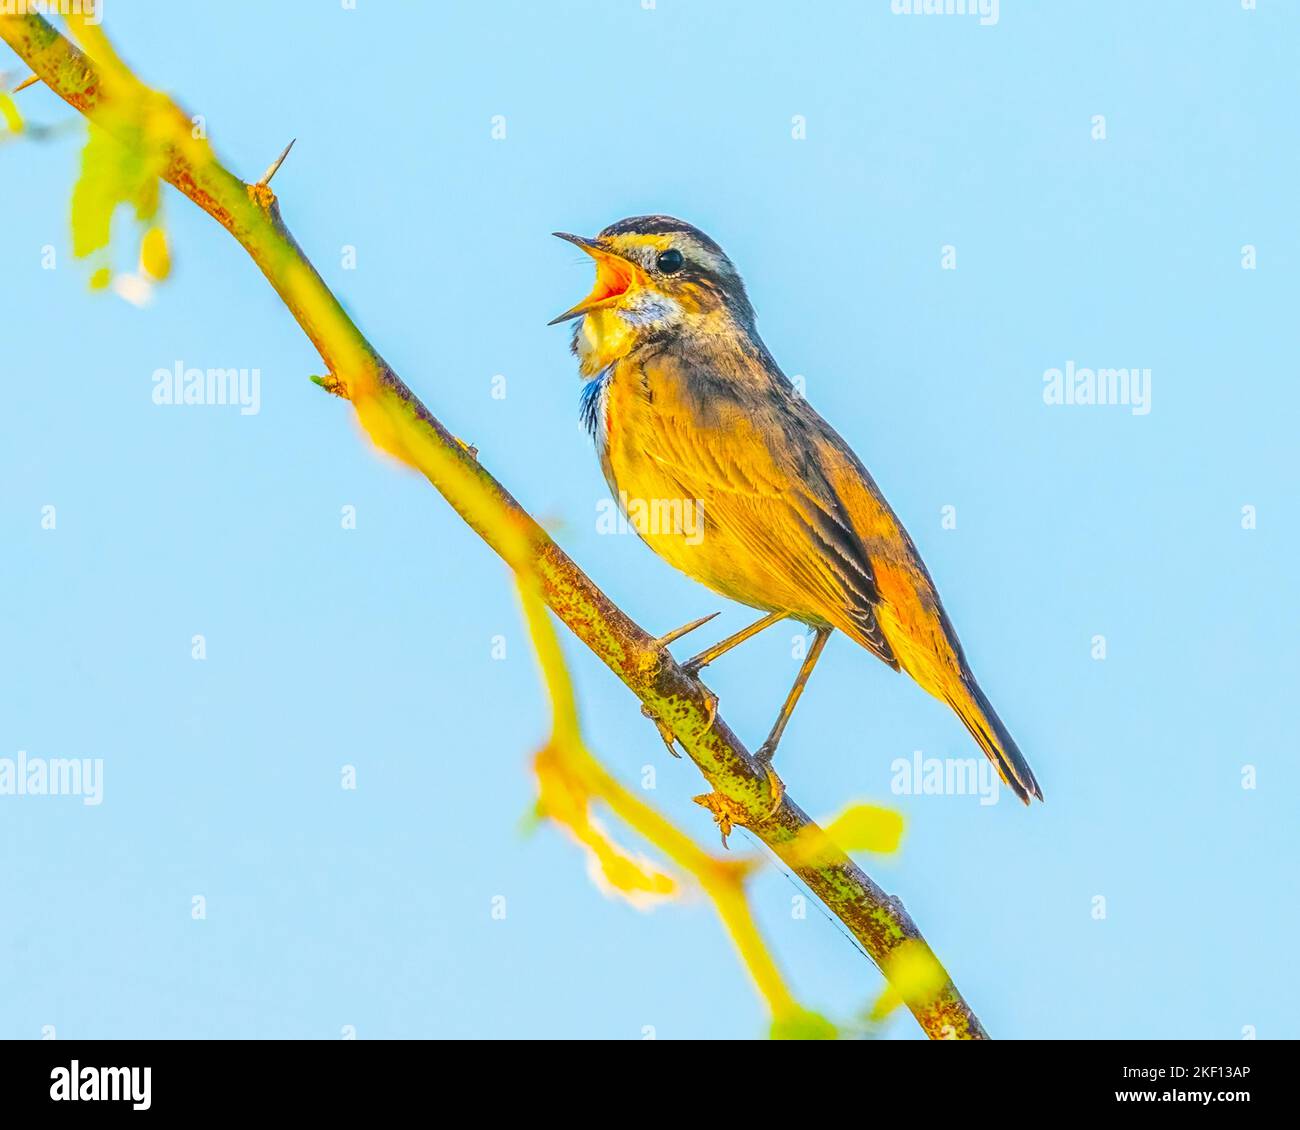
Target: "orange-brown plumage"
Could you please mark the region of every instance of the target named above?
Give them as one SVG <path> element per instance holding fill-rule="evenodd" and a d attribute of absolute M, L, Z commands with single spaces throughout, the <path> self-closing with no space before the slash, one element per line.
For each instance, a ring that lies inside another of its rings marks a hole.
<path fill-rule="evenodd" d="M 637 532 L 668 562 L 723 595 L 768 612 L 782 612 L 817 629 L 838 629 L 952 707 L 1021 799 L 1042 794 L 1029 767 L 978 686 L 913 542 L 852 450 L 786 379 L 758 337 L 742 283 L 719 247 L 692 227 L 666 217 L 643 217 L 613 225 L 587 247 L 599 263 L 614 257 L 631 267 L 601 268 L 597 289 L 570 314 L 583 316 L 575 331 L 575 348 L 589 382 L 583 398 L 606 478 L 617 498 L 698 505 L 703 521 L 701 536 L 691 537 L 683 522 L 641 523 Z M 666 252 L 676 252 L 671 272 L 656 269 Z M 607 285 L 615 276 L 624 289 Z"/>

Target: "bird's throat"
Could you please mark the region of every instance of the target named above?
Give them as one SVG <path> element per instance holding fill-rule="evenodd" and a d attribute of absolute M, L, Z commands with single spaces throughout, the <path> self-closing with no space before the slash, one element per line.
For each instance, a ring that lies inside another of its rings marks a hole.
<path fill-rule="evenodd" d="M 592 310 L 583 317 L 575 332 L 575 348 L 579 359 L 581 375 L 591 377 L 624 357 L 635 347 L 641 328 L 629 322 L 614 308 Z"/>

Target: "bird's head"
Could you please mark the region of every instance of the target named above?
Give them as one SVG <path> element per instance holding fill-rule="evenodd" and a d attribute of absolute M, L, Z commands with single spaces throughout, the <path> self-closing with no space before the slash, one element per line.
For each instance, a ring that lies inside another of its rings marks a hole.
<path fill-rule="evenodd" d="M 588 296 L 549 324 L 581 318 L 574 331 L 574 351 L 578 354 L 584 375 L 592 376 L 642 343 L 676 334 L 721 332 L 729 321 L 744 330 L 751 329 L 754 315 L 738 273 L 721 248 L 705 234 L 686 222 L 663 215 L 623 219 L 590 238 L 557 232 L 553 234 L 582 248 L 596 262 L 596 282 Z"/>

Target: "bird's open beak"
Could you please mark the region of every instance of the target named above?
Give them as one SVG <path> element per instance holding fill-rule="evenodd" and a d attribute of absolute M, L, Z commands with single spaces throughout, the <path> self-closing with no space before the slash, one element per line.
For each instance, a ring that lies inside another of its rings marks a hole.
<path fill-rule="evenodd" d="M 567 233 L 555 232 L 556 237 L 572 243 L 581 248 L 596 261 L 597 270 L 595 284 L 589 295 L 579 303 L 551 321 L 547 325 L 553 325 L 582 316 L 590 311 L 613 303 L 631 287 L 641 281 L 643 273 L 640 268 L 620 255 L 603 247 L 599 241 Z"/>

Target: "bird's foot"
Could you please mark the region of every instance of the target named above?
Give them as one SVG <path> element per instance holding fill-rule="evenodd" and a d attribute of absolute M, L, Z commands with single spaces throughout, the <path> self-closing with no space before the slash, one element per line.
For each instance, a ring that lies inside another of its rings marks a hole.
<path fill-rule="evenodd" d="M 678 740 L 671 726 L 648 705 L 643 703 L 640 710 L 643 715 L 653 721 L 669 753 L 676 758 L 680 758 L 681 754 L 677 752 L 676 745 Z M 706 721 L 701 736 L 711 730 L 716 720 L 719 703 L 718 695 L 699 683 L 699 689 L 704 702 Z"/>
<path fill-rule="evenodd" d="M 675 748 L 676 737 L 671 728 L 659 717 L 653 711 L 648 705 L 643 704 L 641 708 L 642 714 L 653 721 L 669 753 L 674 757 L 680 759 L 681 755 Z"/>
<path fill-rule="evenodd" d="M 698 678 L 700 672 L 707 665 L 707 661 L 703 662 L 699 661 L 700 657 L 696 657 L 685 661 L 680 664 L 683 671 L 689 677 L 693 679 Z"/>
<path fill-rule="evenodd" d="M 773 799 L 771 807 L 768 812 L 766 818 L 770 818 L 780 808 L 784 795 L 784 784 L 771 766 L 774 758 L 778 742 L 770 737 L 758 748 L 754 755 L 755 759 L 763 769 L 768 779 Z"/>
<path fill-rule="evenodd" d="M 781 807 L 785 793 L 785 788 L 783 782 L 771 767 L 770 759 L 764 760 L 760 758 L 760 762 L 767 776 L 772 797 L 772 803 L 764 819 L 770 819 Z"/>
<path fill-rule="evenodd" d="M 708 733 L 712 728 L 716 720 L 719 703 L 719 699 L 716 694 L 701 684 L 700 688 L 705 701 L 705 705 L 707 713 L 707 721 L 703 733 Z"/>

